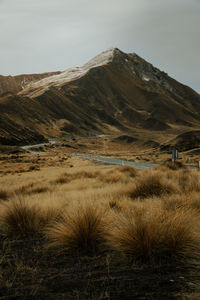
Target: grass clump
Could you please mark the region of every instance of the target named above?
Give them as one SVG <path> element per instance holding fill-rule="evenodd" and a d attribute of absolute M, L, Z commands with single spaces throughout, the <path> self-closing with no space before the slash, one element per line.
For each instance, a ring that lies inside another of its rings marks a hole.
<path fill-rule="evenodd" d="M 54 183 L 57 184 L 62 184 L 69 183 L 71 180 L 71 176 L 67 173 L 63 173 L 63 174 L 59 176 L 59 177 L 55 179 Z"/>
<path fill-rule="evenodd" d="M 111 184 L 120 182 L 124 182 L 125 181 L 125 177 L 124 174 L 123 174 L 117 170 L 118 171 L 110 171 L 101 175 L 100 179 L 103 183 L 107 184 Z"/>
<path fill-rule="evenodd" d="M 57 217 L 59 211 L 53 211 L 50 209 L 46 209 L 44 213 L 40 208 L 30 204 L 22 199 L 15 199 L 4 204 L 1 208 L 0 222 L 0 226 L 5 235 L 13 238 L 26 237 L 41 234 L 46 226 Z"/>
<path fill-rule="evenodd" d="M 178 178 L 179 184 L 182 191 L 187 193 L 196 192 L 200 192 L 200 175 L 198 171 L 181 170 L 180 172 L 179 170 Z"/>
<path fill-rule="evenodd" d="M 184 169 L 185 167 L 185 165 L 180 161 L 173 161 L 175 162 L 170 161 L 166 161 L 163 165 L 167 167 L 168 169 L 175 170 Z"/>
<path fill-rule="evenodd" d="M 83 207 L 83 205 L 76 207 L 76 205 L 70 210 L 65 212 L 60 220 L 59 220 L 49 227 L 46 233 L 46 235 L 49 240 L 49 247 L 63 247 L 64 250 L 71 251 L 86 252 L 88 253 L 95 252 L 103 241 L 104 240 L 105 228 L 104 214 L 101 209 L 91 204 L 85 204 Z"/>
<path fill-rule="evenodd" d="M 120 205 L 117 201 L 113 200 L 111 200 L 110 202 L 109 200 L 109 205 L 110 209 L 112 209 L 120 211 L 121 210 L 121 206 Z"/>
<path fill-rule="evenodd" d="M 176 260 L 187 260 L 200 258 L 200 241 L 199 236 L 195 230 L 198 223 L 198 218 L 196 213 L 192 210 L 186 210 L 168 211 L 161 208 L 161 207 L 152 209 L 147 211 L 144 207 L 142 207 L 136 211 L 132 211 L 128 213 L 121 213 L 116 214 L 114 223 L 110 231 L 109 240 L 111 246 L 134 260 L 147 263 L 150 262 L 168 262 Z"/>
<path fill-rule="evenodd" d="M 124 173 L 130 177 L 132 177 L 132 178 L 136 177 L 138 173 L 137 169 L 131 166 L 122 166 L 124 167 L 119 167 L 118 170 L 122 173 Z"/>
<path fill-rule="evenodd" d="M 80 172 L 69 174 L 71 173 L 64 173 L 56 179 L 54 181 L 55 184 L 62 184 L 69 183 L 73 180 L 75 180 L 85 178 L 91 178 L 89 179 L 95 178 L 99 176 L 100 172 L 96 171 L 80 171 Z"/>
<path fill-rule="evenodd" d="M 177 189 L 173 183 L 167 180 L 162 179 L 157 173 L 152 173 L 145 176 L 137 182 L 135 187 L 130 193 L 130 197 L 133 198 L 138 198 L 136 197 L 144 198 L 156 196 L 160 196 L 165 194 L 169 194 L 176 193 Z"/>
<path fill-rule="evenodd" d="M 25 195 L 38 194 L 47 192 L 49 189 L 48 187 L 42 184 L 41 184 L 29 183 L 31 184 L 24 185 L 16 189 L 14 192 L 16 195 Z"/>

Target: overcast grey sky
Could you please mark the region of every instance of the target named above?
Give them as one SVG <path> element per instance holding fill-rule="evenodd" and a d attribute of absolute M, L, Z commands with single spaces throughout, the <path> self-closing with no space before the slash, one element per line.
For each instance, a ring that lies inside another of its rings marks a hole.
<path fill-rule="evenodd" d="M 134 52 L 141 56 L 176 79 L 200 92 L 200 0 L 0 0 L 0 75 L 13 75 L 25 73 L 36 73 L 48 71 L 64 70 L 70 67 L 82 65 L 98 53 L 110 47 L 117 47 L 126 52 Z"/>

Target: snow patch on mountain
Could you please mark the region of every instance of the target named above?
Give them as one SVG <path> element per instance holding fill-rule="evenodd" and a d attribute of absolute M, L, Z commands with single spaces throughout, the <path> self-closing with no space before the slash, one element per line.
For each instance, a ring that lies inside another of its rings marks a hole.
<path fill-rule="evenodd" d="M 143 80 L 148 82 L 149 80 L 150 82 L 150 78 L 145 76 L 143 76 Z"/>
<path fill-rule="evenodd" d="M 114 48 L 110 48 L 98 55 L 81 67 L 76 67 L 68 69 L 60 74 L 51 76 L 38 81 L 32 84 L 31 84 L 21 92 L 20 93 L 20 94 L 24 94 L 28 93 L 31 97 L 37 96 L 45 91 L 46 91 L 52 86 L 57 86 L 57 87 L 61 86 L 66 83 L 80 78 L 85 75 L 88 71 L 92 69 L 100 66 L 105 65 L 113 61 L 115 54 L 115 52 L 119 51 L 118 49 Z"/>

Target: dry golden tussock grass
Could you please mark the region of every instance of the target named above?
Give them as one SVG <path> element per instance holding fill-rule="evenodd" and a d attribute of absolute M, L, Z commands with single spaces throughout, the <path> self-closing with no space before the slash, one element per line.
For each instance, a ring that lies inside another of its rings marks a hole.
<path fill-rule="evenodd" d="M 16 177 L 11 189 L 4 192 L 2 198 L 9 194 L 9 201 L 1 201 L 0 226 L 4 234 L 13 238 L 45 233 L 49 247 L 64 249 L 68 251 L 81 250 L 88 252 L 95 251 L 104 241 L 108 233 L 108 225 L 112 223 L 112 230 L 109 229 L 109 243 L 112 247 L 137 260 L 146 261 L 161 259 L 173 259 L 173 257 L 188 258 L 190 254 L 197 257 L 199 252 L 199 236 L 195 228 L 199 221 L 196 216 L 200 211 L 199 185 L 200 173 L 187 170 L 171 170 L 165 167 L 159 169 L 146 171 L 138 171 L 131 167 L 111 167 L 107 169 L 99 169 L 91 166 L 87 171 L 78 167 L 63 173 L 63 169 L 55 169 L 55 176 L 53 170 L 50 175 L 45 178 L 45 173 L 41 176 L 23 174 L 21 179 Z M 17 182 L 21 183 L 16 188 Z M 2 187 L 4 181 L 2 177 Z M 109 215 L 104 213 L 109 211 Z"/>
<path fill-rule="evenodd" d="M 9 196 L 8 192 L 7 192 L 4 190 L 0 190 L 0 200 L 7 200 Z"/>
<path fill-rule="evenodd" d="M 115 210 L 120 211 L 122 210 L 122 206 L 121 206 L 119 201 L 118 201 L 113 200 L 109 201 L 109 206 L 110 208 Z"/>
<path fill-rule="evenodd" d="M 131 166 L 123 166 L 116 169 L 122 173 L 124 173 L 128 176 L 134 178 L 138 175 L 138 173 L 137 169 Z"/>
<path fill-rule="evenodd" d="M 144 262 L 156 262 L 167 261 L 176 259 L 187 260 L 200 258 L 200 238 L 198 233 L 199 217 L 194 210 L 182 209 L 174 211 L 168 211 L 161 208 L 153 207 L 151 209 L 147 209 L 141 203 L 141 207 L 137 207 L 137 209 L 124 213 L 115 213 L 112 224 L 109 234 L 108 239 L 110 245 L 125 255 L 137 261 Z"/>
<path fill-rule="evenodd" d="M 168 161 L 166 162 L 162 165 L 169 169 L 173 170 L 177 170 L 185 168 L 185 165 L 180 161 L 171 162 L 173 161 Z"/>
<path fill-rule="evenodd" d="M 106 173 L 104 173 L 100 176 L 100 180 L 104 183 L 109 184 L 121 182 L 126 182 L 127 180 L 126 176 L 122 173 L 117 170 L 116 171 L 114 170 L 115 171 L 110 171 Z"/>
<path fill-rule="evenodd" d="M 190 209 L 190 208 L 194 210 L 198 213 L 200 213 L 200 194 L 197 192 L 194 192 L 190 193 L 182 193 L 174 195 L 166 196 L 168 197 L 163 197 L 161 200 L 166 210 L 175 210 L 181 208 L 185 208 Z"/>
<path fill-rule="evenodd" d="M 46 235 L 49 240 L 48 247 L 62 247 L 66 251 L 76 251 L 93 252 L 97 250 L 100 244 L 104 241 L 105 233 L 105 210 L 103 210 L 99 207 L 91 203 L 86 203 L 83 205 L 75 205 L 64 213 L 63 214 L 61 219 L 57 221 L 51 226 L 50 226 L 46 232 Z"/>
<path fill-rule="evenodd" d="M 59 211 L 46 208 L 45 212 L 40 210 L 40 208 L 22 199 L 19 198 L 14 200 L 6 202 L 1 205 L 0 223 L 0 227 L 3 233 L 7 236 L 13 237 L 14 238 L 30 236 L 34 235 L 41 234 L 45 227 L 55 220 L 59 216 Z"/>
<path fill-rule="evenodd" d="M 137 171 L 135 168 L 127 166 L 123 166 L 125 167 L 116 168 L 107 171 L 87 170 L 89 171 L 82 170 L 75 173 L 64 173 L 53 181 L 53 183 L 58 184 L 62 184 L 69 183 L 74 180 L 84 179 L 88 178 L 89 179 L 97 179 L 105 183 L 127 182 L 127 179 L 130 179 L 135 177 L 137 173 Z"/>
<path fill-rule="evenodd" d="M 58 184 L 62 184 L 72 182 L 70 181 L 84 178 L 97 178 L 100 174 L 100 172 L 98 171 L 86 171 L 82 170 L 84 171 L 79 171 L 75 173 L 66 173 L 66 172 L 62 174 L 62 175 L 55 179 L 53 183 Z"/>
<path fill-rule="evenodd" d="M 155 196 L 161 196 L 165 194 L 170 194 L 177 193 L 178 189 L 176 185 L 171 181 L 166 179 L 167 178 L 162 178 L 158 172 L 155 173 L 153 172 L 149 173 L 146 174 L 148 175 L 145 175 L 139 178 L 139 179 L 136 183 L 134 188 L 133 189 L 130 193 L 130 197 L 135 198 L 145 198 Z"/>
<path fill-rule="evenodd" d="M 182 192 L 188 193 L 189 192 L 200 192 L 200 175 L 199 171 L 194 171 L 184 170 L 180 170 L 178 174 L 178 183 L 181 188 Z"/>
<path fill-rule="evenodd" d="M 126 183 L 130 181 L 137 176 L 138 172 L 134 167 L 126 166 L 122 166 L 124 167 L 118 167 L 108 171 L 101 174 L 100 179 L 101 180 L 105 183 L 117 183 L 119 182 Z"/>
<path fill-rule="evenodd" d="M 30 183 L 26 185 L 24 185 L 20 187 L 15 190 L 14 191 L 13 193 L 17 195 L 25 195 L 38 194 L 46 192 L 49 190 L 49 187 L 43 184 L 36 184 L 33 182 L 34 183 Z"/>

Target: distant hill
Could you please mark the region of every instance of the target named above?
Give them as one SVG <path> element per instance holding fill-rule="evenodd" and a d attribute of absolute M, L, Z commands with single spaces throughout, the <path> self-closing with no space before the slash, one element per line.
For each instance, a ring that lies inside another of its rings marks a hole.
<path fill-rule="evenodd" d="M 28 74 L 13 76 L 4 76 L 0 75 L 0 96 L 4 96 L 10 94 L 15 94 L 22 90 L 29 85 L 29 84 L 42 79 L 46 77 L 50 76 L 61 73 L 59 72 L 49 72 L 51 73 L 33 74 Z"/>
<path fill-rule="evenodd" d="M 33 75 L 24 75 L 13 77 L 0 77 L 0 144 L 19 144 L 39 142 L 53 136 L 60 136 L 64 134 L 93 134 L 118 132 L 125 133 L 139 129 L 158 131 L 174 130 L 178 131 L 179 129 L 187 131 L 200 128 L 200 95 L 190 88 L 178 82 L 143 59 L 136 54 L 127 54 L 115 48 L 104 51 L 82 67 L 73 68 L 62 72 Z"/>
<path fill-rule="evenodd" d="M 178 135 L 173 139 L 167 142 L 166 144 L 162 145 L 161 146 L 161 150 L 168 150 L 177 149 L 180 151 L 186 151 L 191 149 L 198 148 L 200 149 L 200 130 L 195 130 L 186 132 L 183 133 Z M 199 150 L 198 151 L 199 153 Z"/>

